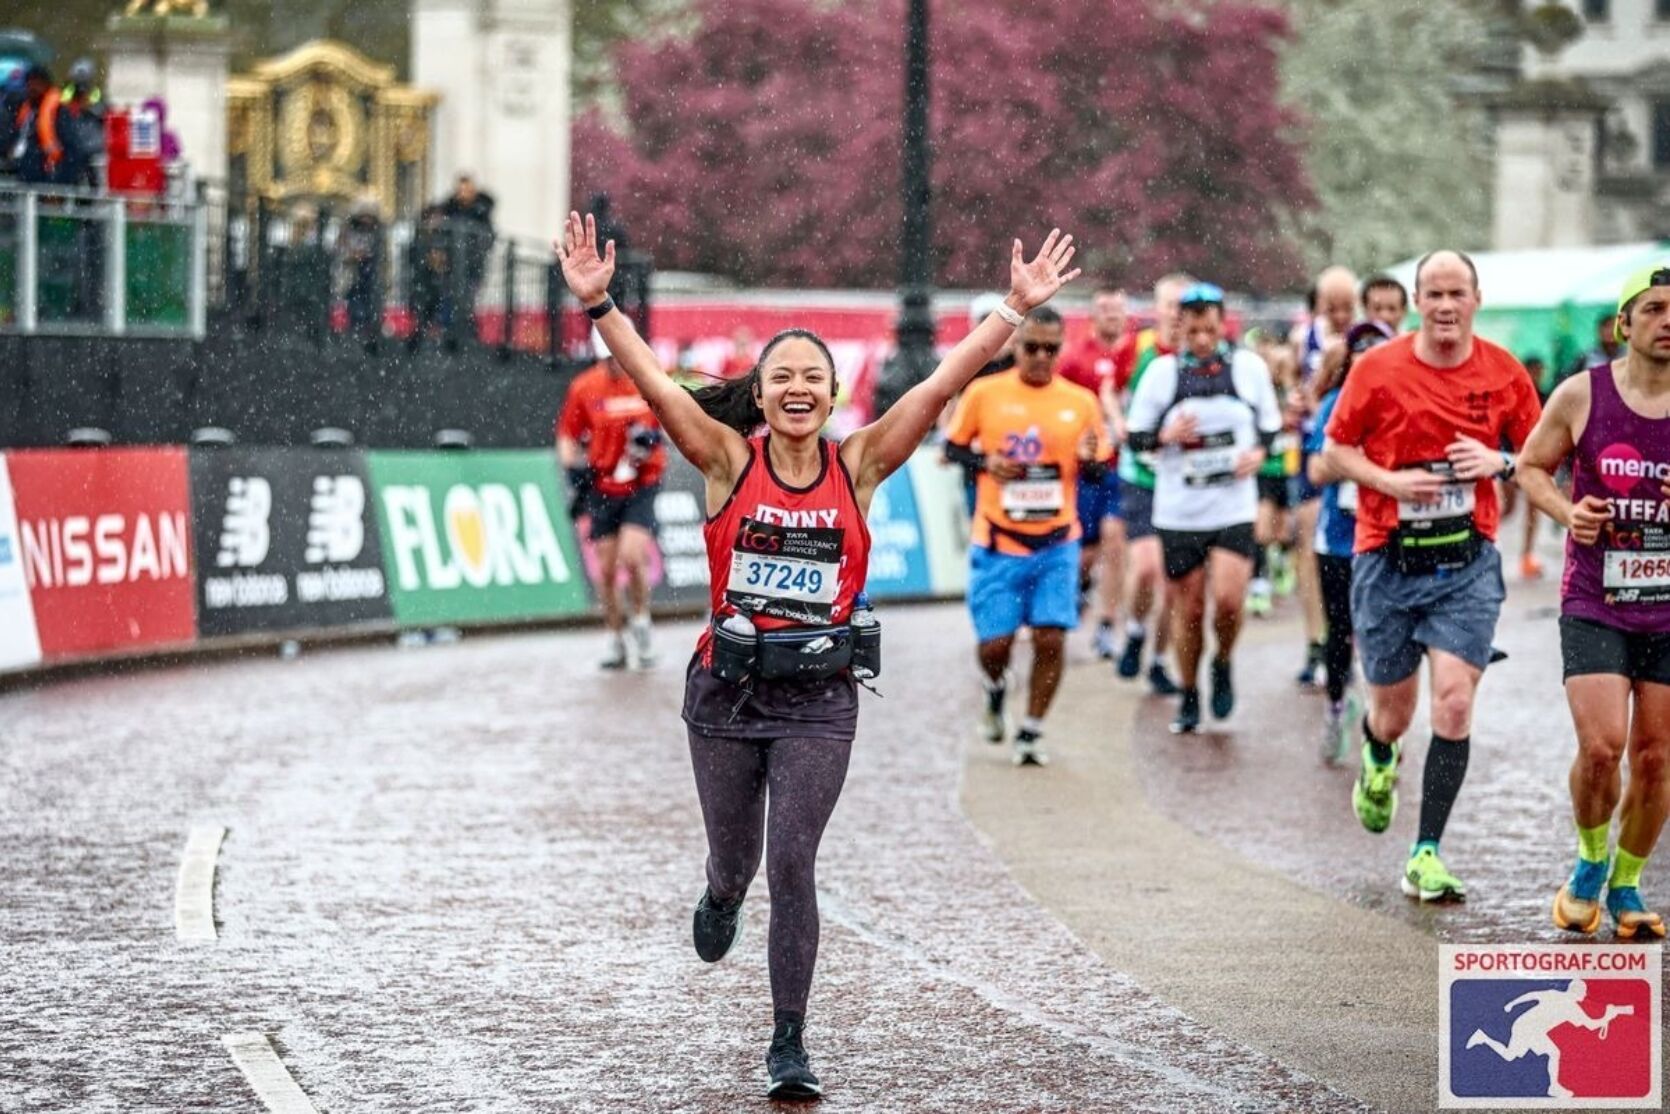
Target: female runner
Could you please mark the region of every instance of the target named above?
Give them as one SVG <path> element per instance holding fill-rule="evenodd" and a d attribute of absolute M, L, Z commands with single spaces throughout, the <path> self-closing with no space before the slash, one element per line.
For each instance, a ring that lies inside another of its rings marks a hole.
<path fill-rule="evenodd" d="M 932 374 L 877 420 L 837 443 L 821 436 L 837 395 L 833 362 L 824 342 L 807 330 L 789 329 L 768 341 L 749 375 L 691 393 L 677 385 L 606 293 L 616 265 L 613 240 L 599 248 L 594 218 L 571 212 L 557 249 L 566 282 L 682 454 L 705 475 L 713 625 L 702 634 L 688 669 L 683 713 L 709 846 L 705 890 L 695 910 L 693 933 L 697 955 L 711 963 L 725 956 L 740 935 L 743 900 L 766 847 L 771 911 L 768 949 L 775 1027 L 766 1060 L 772 1098 L 815 1098 L 822 1089 L 808 1062 L 801 1037 L 820 933 L 814 871 L 818 844 L 843 786 L 858 715 L 854 652 L 873 673 L 876 652 L 863 593 L 870 543 L 865 517 L 876 489 L 913 454 L 946 404 L 1000 348 L 1025 316 L 1074 278 L 1072 237 L 1052 230 L 1035 259 L 1024 262 L 1020 240 L 1012 244 L 1010 290 L 1003 303 L 950 352 Z"/>

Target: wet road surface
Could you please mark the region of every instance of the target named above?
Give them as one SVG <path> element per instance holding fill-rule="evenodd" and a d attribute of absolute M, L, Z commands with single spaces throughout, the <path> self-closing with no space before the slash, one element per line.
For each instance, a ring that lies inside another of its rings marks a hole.
<path fill-rule="evenodd" d="M 220 1041 L 231 1033 L 267 1033 L 291 1075 L 320 1111 L 728 1111 L 760 1105 L 770 1012 L 764 957 L 765 877 L 749 895 L 749 931 L 737 953 L 709 968 L 691 955 L 688 926 L 704 849 L 677 708 L 690 625 L 662 630 L 663 663 L 652 675 L 598 675 L 591 666 L 601 640 L 589 631 L 482 638 L 416 651 L 368 648 L 68 681 L 0 698 L 0 1111 L 248 1111 L 259 1107 Z M 1100 958 L 1024 892 L 957 808 L 968 722 L 956 695 L 972 685 L 966 620 L 959 606 L 892 611 L 887 700 L 867 698 L 850 778 L 819 860 L 825 931 L 807 1038 L 832 1110 L 1108 1111 L 1353 1110 L 1358 1103 L 1168 1008 Z M 183 945 L 174 938 L 174 883 L 189 832 L 199 824 L 226 827 L 215 887 L 216 943 Z"/>
<path fill-rule="evenodd" d="M 1397 882 L 1416 829 L 1420 807 L 1421 769 L 1430 736 L 1425 698 L 1405 744 L 1398 813 L 1389 831 L 1377 837 L 1360 828 L 1349 797 L 1358 761 L 1355 751 L 1340 768 L 1323 767 L 1319 755 L 1325 696 L 1302 692 L 1293 681 L 1303 657 L 1295 621 L 1277 621 L 1268 627 L 1253 624 L 1237 661 L 1237 688 L 1246 695 L 1233 718 L 1191 740 L 1169 735 L 1170 701 L 1148 700 L 1138 713 L 1133 741 L 1145 793 L 1164 813 L 1215 841 L 1313 888 L 1412 925 L 1447 943 L 1567 943 L 1575 938 L 1552 927 L 1548 912 L 1554 892 L 1573 866 L 1575 848 L 1566 775 L 1575 752 L 1575 735 L 1564 698 L 1558 644 L 1556 584 L 1510 584 L 1495 643 L 1511 657 L 1487 670 L 1476 709 L 1468 774 L 1442 842 L 1446 863 L 1469 886 L 1466 905 L 1421 906 L 1403 896 Z M 1647 894 L 1670 895 L 1670 866 L 1662 856 L 1650 861 L 1642 885 Z"/>

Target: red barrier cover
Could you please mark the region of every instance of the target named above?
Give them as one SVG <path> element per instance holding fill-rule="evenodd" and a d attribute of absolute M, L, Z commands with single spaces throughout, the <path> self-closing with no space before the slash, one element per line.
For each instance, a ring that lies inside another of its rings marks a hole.
<path fill-rule="evenodd" d="M 146 645 L 189 643 L 196 637 L 187 452 L 179 447 L 84 450 L 26 450 L 6 453 L 15 499 L 22 562 L 34 609 L 43 657 L 50 660 Z"/>

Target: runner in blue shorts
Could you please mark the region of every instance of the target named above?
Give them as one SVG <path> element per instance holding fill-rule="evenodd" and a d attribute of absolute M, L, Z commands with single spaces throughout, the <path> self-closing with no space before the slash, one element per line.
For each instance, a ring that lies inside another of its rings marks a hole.
<path fill-rule="evenodd" d="M 1077 627 L 1080 541 L 1082 534 L 1075 496 L 1079 478 L 1099 485 L 1111 452 L 1098 399 L 1090 392 L 1054 376 L 1064 330 L 1059 315 L 1046 307 L 1033 311 L 1017 332 L 1016 369 L 975 382 L 963 395 L 946 436 L 952 452 L 964 458 L 975 443 L 984 451 L 973 522 L 969 597 L 987 698 L 979 727 L 986 741 L 1002 744 L 1007 733 L 1006 703 L 1009 667 L 1015 636 L 1022 626 L 1030 628 L 1033 656 L 1026 713 L 1012 739 L 1016 765 L 1041 765 L 1047 760 L 1041 746 L 1044 719 L 1060 682 L 1064 664 L 1066 632 Z"/>

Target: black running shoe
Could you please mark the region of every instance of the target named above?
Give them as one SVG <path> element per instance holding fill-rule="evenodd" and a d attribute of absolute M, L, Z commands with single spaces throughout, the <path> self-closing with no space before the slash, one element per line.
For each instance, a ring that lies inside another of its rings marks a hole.
<path fill-rule="evenodd" d="M 821 1096 L 821 1084 L 809 1066 L 809 1060 L 802 1041 L 803 1022 L 783 1021 L 777 1024 L 766 1057 L 766 1064 L 769 1078 L 768 1097 L 783 1100 L 812 1100 Z"/>
<path fill-rule="evenodd" d="M 1178 695 L 1183 691 L 1169 675 L 1162 663 L 1156 661 L 1151 664 L 1148 673 L 1148 679 L 1151 692 L 1154 696 L 1169 697 Z"/>
<path fill-rule="evenodd" d="M 1183 734 L 1194 733 L 1199 727 L 1201 720 L 1200 700 L 1198 690 L 1192 688 L 1182 690 L 1178 713 L 1169 728 L 1173 734 Z"/>
<path fill-rule="evenodd" d="M 1227 719 L 1233 710 L 1235 703 L 1235 696 L 1229 661 L 1214 658 L 1211 665 L 1211 709 L 1215 719 Z"/>
<path fill-rule="evenodd" d="M 1127 679 L 1134 679 L 1140 674 L 1142 654 L 1146 637 L 1127 635 L 1123 651 L 1117 663 L 1117 672 L 1120 677 Z"/>
<path fill-rule="evenodd" d="M 1308 643 L 1306 663 L 1296 678 L 1297 683 L 1301 688 L 1319 690 L 1324 686 L 1319 676 L 1324 666 L 1326 647 L 1324 642 Z"/>
<path fill-rule="evenodd" d="M 693 934 L 695 950 L 703 962 L 714 963 L 723 958 L 740 939 L 742 932 L 742 897 L 729 905 L 721 904 L 707 888 L 696 906 L 693 921 Z"/>

